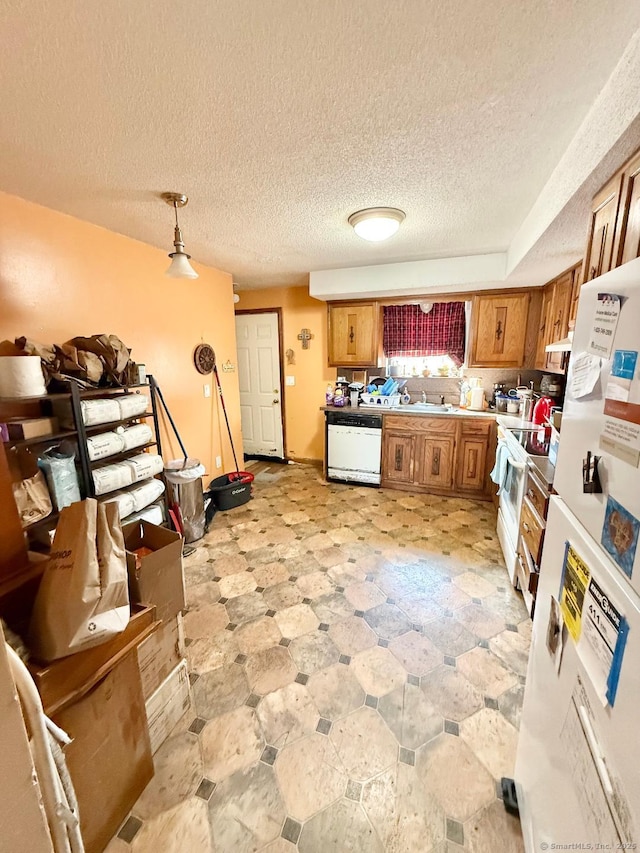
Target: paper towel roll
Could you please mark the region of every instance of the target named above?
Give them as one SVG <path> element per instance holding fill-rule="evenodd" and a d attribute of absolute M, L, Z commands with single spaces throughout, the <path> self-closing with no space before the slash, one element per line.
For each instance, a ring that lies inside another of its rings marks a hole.
<path fill-rule="evenodd" d="M 484 407 L 484 388 L 472 388 L 470 392 L 470 401 L 469 410 L 482 411 Z"/>
<path fill-rule="evenodd" d="M 0 397 L 25 397 L 45 395 L 46 389 L 40 356 L 5 356 L 0 358 Z"/>

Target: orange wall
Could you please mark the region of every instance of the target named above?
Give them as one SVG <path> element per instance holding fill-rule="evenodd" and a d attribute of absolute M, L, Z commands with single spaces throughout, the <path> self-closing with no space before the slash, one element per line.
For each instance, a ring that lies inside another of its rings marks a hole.
<path fill-rule="evenodd" d="M 283 390 L 286 439 L 285 454 L 292 459 L 322 459 L 324 454 L 324 422 L 319 407 L 324 405 L 327 383 L 335 383 L 336 369 L 327 367 L 327 304 L 310 297 L 307 286 L 302 287 L 278 288 L 240 292 L 240 301 L 237 306 L 237 310 L 282 308 L 283 334 L 282 350 L 293 349 L 295 356 L 295 365 L 284 364 L 284 376 L 295 376 L 295 386 L 285 386 Z M 313 336 L 308 349 L 304 351 L 297 337 L 302 328 L 308 328 Z"/>
<path fill-rule="evenodd" d="M 163 251 L 68 216 L 0 192 L 0 340 L 23 336 L 45 343 L 61 343 L 74 336 L 107 333 L 118 335 L 132 351 L 132 357 L 156 377 L 189 454 L 200 458 L 212 476 L 234 469 L 230 447 L 212 376 L 203 377 L 196 372 L 192 359 L 194 347 L 204 340 L 214 347 L 218 364 L 236 361 L 234 310 L 231 275 L 195 263 L 200 278 L 193 280 L 169 279 L 163 274 L 169 262 Z M 219 372 L 240 464 L 242 455 L 237 374 Z M 173 436 L 163 444 L 165 460 L 182 455 Z M 212 384 L 211 398 L 204 398 L 203 384 Z M 223 469 L 216 471 L 214 458 L 223 455 Z M 167 247 L 172 243 L 171 223 L 167 227 Z"/>

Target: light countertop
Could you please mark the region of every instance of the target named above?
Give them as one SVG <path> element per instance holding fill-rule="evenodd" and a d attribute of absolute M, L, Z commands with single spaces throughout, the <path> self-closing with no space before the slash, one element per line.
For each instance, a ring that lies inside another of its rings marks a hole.
<path fill-rule="evenodd" d="M 400 405 L 395 407 L 373 406 L 360 405 L 356 408 L 349 406 L 340 407 L 328 406 L 319 407 L 321 411 L 330 412 L 339 412 L 348 415 L 366 414 L 377 413 L 381 415 L 398 415 L 423 416 L 438 418 L 461 417 L 475 417 L 496 419 L 496 412 L 491 410 L 476 411 L 454 407 L 445 412 L 439 411 L 431 411 L 408 405 Z"/>

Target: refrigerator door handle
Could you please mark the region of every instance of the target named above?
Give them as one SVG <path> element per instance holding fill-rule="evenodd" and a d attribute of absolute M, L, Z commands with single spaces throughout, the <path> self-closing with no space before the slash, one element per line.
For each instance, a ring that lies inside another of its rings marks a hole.
<path fill-rule="evenodd" d="M 580 705 L 579 712 L 580 719 L 590 750 L 592 754 L 598 775 L 605 791 L 609 797 L 613 797 L 613 788 L 607 768 L 595 734 L 591 722 L 588 711 L 584 705 Z"/>

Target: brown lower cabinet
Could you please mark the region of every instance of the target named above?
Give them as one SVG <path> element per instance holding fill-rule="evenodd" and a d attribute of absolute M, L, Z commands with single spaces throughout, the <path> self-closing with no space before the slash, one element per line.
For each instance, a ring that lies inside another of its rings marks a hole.
<path fill-rule="evenodd" d="M 383 478 L 387 480 L 389 485 L 398 484 L 412 484 L 414 480 L 414 469 L 416 454 L 416 435 L 409 434 L 391 429 L 384 434 L 383 457 Z"/>
<path fill-rule="evenodd" d="M 516 572 L 518 586 L 522 593 L 524 602 L 532 618 L 534 616 L 540 565 L 543 547 L 549 496 L 549 486 L 541 482 L 530 470 L 527 475 L 525 494 L 521 510 L 520 533 L 518 542 Z"/>
<path fill-rule="evenodd" d="M 444 495 L 491 499 L 495 490 L 488 477 L 495 455 L 495 422 L 488 418 L 458 416 L 437 418 L 413 415 L 385 415 L 383 421 L 382 486 Z"/>
<path fill-rule="evenodd" d="M 417 484 L 427 487 L 445 490 L 451 490 L 454 472 L 453 460 L 455 448 L 455 439 L 450 436 L 443 436 L 421 435 L 420 440 L 420 462 L 418 468 Z"/>

